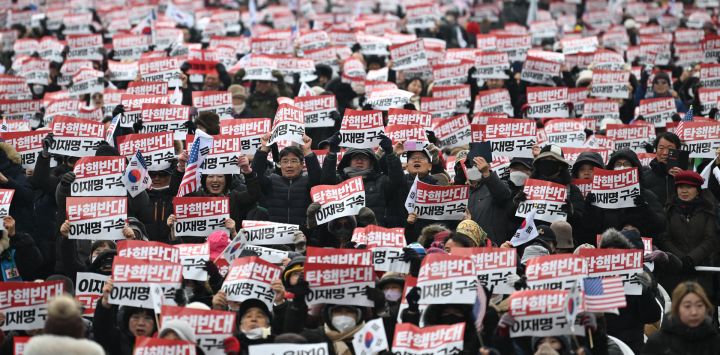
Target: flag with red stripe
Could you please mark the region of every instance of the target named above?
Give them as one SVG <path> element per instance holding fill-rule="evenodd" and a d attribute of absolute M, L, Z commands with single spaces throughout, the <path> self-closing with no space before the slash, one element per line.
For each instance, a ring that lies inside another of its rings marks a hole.
<path fill-rule="evenodd" d="M 620 277 L 609 277 L 605 278 L 585 278 L 583 282 L 585 297 L 585 307 L 587 312 L 612 312 L 619 308 L 623 308 L 627 306 L 623 283 Z"/>
<path fill-rule="evenodd" d="M 206 155 L 208 154 L 213 143 L 213 138 L 202 131 L 197 130 L 193 144 L 189 155 L 189 159 L 178 192 L 177 197 L 181 197 L 197 190 L 200 183 L 201 174 L 200 169 Z"/>

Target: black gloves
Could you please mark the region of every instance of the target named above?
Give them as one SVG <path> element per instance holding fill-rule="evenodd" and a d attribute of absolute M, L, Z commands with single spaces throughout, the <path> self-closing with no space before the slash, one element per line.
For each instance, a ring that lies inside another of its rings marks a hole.
<path fill-rule="evenodd" d="M 638 195 L 634 197 L 633 201 L 635 206 L 643 208 L 648 206 L 648 204 L 642 195 Z"/>
<path fill-rule="evenodd" d="M 337 111 L 331 111 L 329 115 L 329 117 L 335 121 L 337 123 L 341 122 L 342 120 L 342 115 Z"/>
<path fill-rule="evenodd" d="M 44 139 L 43 137 L 42 144 L 42 156 L 48 159 L 50 155 L 49 151 L 50 146 L 51 147 L 54 142 L 54 140 L 53 133 L 48 133 Z"/>
<path fill-rule="evenodd" d="M 183 128 L 187 129 L 187 133 L 189 134 L 193 134 L 194 135 L 197 128 L 195 124 L 192 120 L 188 120 L 181 125 L 181 128 Z"/>
<path fill-rule="evenodd" d="M 142 119 L 138 119 L 138 121 L 133 124 L 133 129 L 135 133 L 140 133 L 143 128 L 144 128 Z"/>
<path fill-rule="evenodd" d="M 124 114 L 125 110 L 124 105 L 120 104 L 116 105 L 112 112 L 112 116 L 114 117 L 120 114 Z"/>
<path fill-rule="evenodd" d="M 385 300 L 385 297 L 383 291 L 377 288 L 369 287 L 368 286 L 365 290 L 365 294 L 368 300 L 372 301 L 375 305 L 380 305 L 384 304 Z"/>
<path fill-rule="evenodd" d="M 416 312 L 420 311 L 419 310 L 419 305 L 418 303 L 421 297 L 420 296 L 420 288 L 418 287 L 413 287 L 408 293 L 406 296 L 406 299 L 408 303 L 408 310 Z"/>
<path fill-rule="evenodd" d="M 564 204 L 561 206 L 560 210 L 564 212 L 568 215 L 571 215 L 572 213 L 572 205 L 570 200 L 568 199 L 566 199 Z"/>
<path fill-rule="evenodd" d="M 74 172 L 71 171 L 66 173 L 61 177 L 61 182 L 60 180 L 61 185 L 65 187 L 69 187 L 74 180 L 75 180 L 76 176 Z"/>
<path fill-rule="evenodd" d="M 381 134 L 380 137 L 381 138 L 379 144 L 380 148 L 382 149 L 385 154 L 392 154 L 393 152 L 393 147 L 392 142 L 390 138 L 383 134 Z"/>
<path fill-rule="evenodd" d="M 595 203 L 596 201 L 596 195 L 594 193 L 590 192 L 589 191 L 586 197 L 586 201 L 590 203 Z"/>
<path fill-rule="evenodd" d="M 306 296 L 310 293 L 310 288 L 308 282 L 301 278 L 298 281 L 296 285 L 292 287 L 289 291 L 293 293 L 295 297 L 293 298 L 294 302 L 305 303 Z"/>
<path fill-rule="evenodd" d="M 525 191 L 519 191 L 513 200 L 516 205 L 518 205 L 522 202 L 527 201 L 527 197 L 526 193 L 523 192 Z"/>
<path fill-rule="evenodd" d="M 326 141 L 329 146 L 329 151 L 333 153 L 337 153 L 340 151 L 340 147 L 341 137 L 340 132 L 338 131 L 329 138 Z"/>
<path fill-rule="evenodd" d="M 419 273 L 422 261 L 424 257 L 418 254 L 415 250 L 411 248 L 406 247 L 402 249 L 404 253 L 402 257 L 402 260 L 410 263 L 410 274 L 416 277 Z"/>
<path fill-rule="evenodd" d="M 440 141 L 439 140 L 435 135 L 433 131 L 427 130 L 426 131 L 426 135 L 428 139 L 429 143 L 431 143 L 437 146 L 439 146 Z"/>

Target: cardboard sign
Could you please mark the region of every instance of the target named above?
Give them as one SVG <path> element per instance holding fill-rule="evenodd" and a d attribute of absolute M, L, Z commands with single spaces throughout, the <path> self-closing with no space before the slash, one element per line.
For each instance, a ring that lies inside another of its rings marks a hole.
<path fill-rule="evenodd" d="M 683 143 L 682 149 L 690 152 L 690 158 L 702 158 L 715 159 L 715 153 L 720 146 L 720 123 L 712 122 L 694 122 L 680 122 L 675 132 Z"/>
<path fill-rule="evenodd" d="M 344 115 L 340 130 L 341 138 L 341 146 L 351 148 L 374 148 L 378 146 L 381 138 L 380 136 L 384 131 L 382 112 L 376 110 L 362 111 L 350 109 L 346 109 Z"/>
<path fill-rule="evenodd" d="M 141 117 L 143 121 L 143 126 L 142 133 L 152 133 L 172 131 L 174 132 L 173 140 L 186 140 L 187 129 L 180 127 L 190 119 L 190 106 L 166 104 L 142 104 Z"/>
<path fill-rule="evenodd" d="M 71 195 L 76 197 L 91 196 L 117 196 L 124 197 L 128 193 L 122 181 L 122 176 L 125 170 L 126 161 L 124 157 L 82 157 L 75 165 L 73 169 L 76 177 L 71 186 Z"/>
<path fill-rule="evenodd" d="M 174 144 L 173 142 L 174 136 L 173 132 L 159 132 L 157 133 L 145 133 L 124 135 L 117 138 L 118 148 L 119 153 L 129 159 L 139 150 L 142 154 L 147 166 L 148 171 L 158 171 L 166 169 L 170 167 L 175 156 Z"/>
<path fill-rule="evenodd" d="M 196 334 L 197 344 L 207 355 L 225 355 L 223 341 L 233 335 L 236 329 L 236 313 L 225 311 L 196 309 L 192 308 L 171 306 L 163 305 L 161 311 L 160 324 L 174 320 L 182 320 L 188 323 Z"/>
<path fill-rule="evenodd" d="M 459 323 L 451 325 L 439 325 L 420 328 L 411 323 L 398 323 L 395 328 L 395 332 L 393 340 L 392 349 L 394 353 L 413 355 L 430 354 L 442 354 L 461 353 L 464 345 L 465 323 Z"/>
<path fill-rule="evenodd" d="M 643 249 L 581 249 L 579 255 L 587 258 L 588 268 L 588 276 L 595 277 L 620 276 L 623 280 L 623 284 L 626 295 L 638 295 L 642 294 L 642 285 L 635 279 L 635 275 L 643 272 Z"/>
<path fill-rule="evenodd" d="M 467 115 L 460 115 L 444 119 L 440 119 L 432 121 L 432 128 L 436 136 L 440 141 L 440 145 L 444 148 L 450 148 L 468 145 L 471 141 L 471 130 L 470 125 L 467 119 Z"/>
<path fill-rule="evenodd" d="M 102 297 L 102 290 L 109 276 L 90 272 L 78 272 L 76 277 L 75 288 L 75 299 L 80 302 L 83 308 L 83 317 L 94 317 L 95 309 L 99 299 Z"/>
<path fill-rule="evenodd" d="M 226 197 L 175 197 L 173 200 L 174 210 L 177 220 L 174 226 L 174 231 L 176 236 L 208 237 L 213 231 L 224 229 L 224 222 L 229 216 L 229 199 Z"/>
<path fill-rule="evenodd" d="M 568 88 L 564 87 L 555 88 L 533 87 L 527 87 L 527 98 L 528 108 L 526 113 L 528 117 L 533 118 L 560 117 L 562 118 L 569 117 L 568 96 Z"/>
<path fill-rule="evenodd" d="M 295 233 L 300 230 L 298 225 L 261 221 L 256 221 L 244 220 L 240 232 L 243 236 L 246 242 L 253 245 L 278 245 L 293 244 Z"/>
<path fill-rule="evenodd" d="M 197 108 L 199 112 L 214 112 L 219 116 L 221 120 L 232 118 L 232 97 L 230 92 L 226 91 L 194 91 L 192 94 L 192 100 L 193 106 Z"/>
<path fill-rule="evenodd" d="M 667 123 L 672 121 L 672 115 L 677 113 L 674 99 L 671 96 L 666 98 L 661 98 L 641 99 L 638 107 L 637 116 L 643 116 L 646 122 L 651 123 L 656 127 L 664 127 Z"/>
<path fill-rule="evenodd" d="M 174 305 L 174 298 L 176 290 L 181 287 L 182 273 L 182 266 L 178 263 L 159 261 L 141 260 L 116 256 L 113 263 L 112 275 L 113 287 L 109 299 L 109 304 L 153 309 L 151 293 L 151 284 L 159 286 L 162 290 L 162 300 L 164 304 Z"/>
<path fill-rule="evenodd" d="M 557 221 L 565 221 L 567 217 L 566 212 L 563 212 L 561 208 L 565 203 L 568 192 L 566 186 L 547 181 L 532 179 L 528 179 L 522 191 L 527 195 L 527 200 L 520 203 L 517 209 L 515 216 L 524 218 L 532 212 L 536 213 L 534 219 L 545 221 L 551 223 Z"/>
<path fill-rule="evenodd" d="M 365 206 L 365 192 L 362 177 L 354 177 L 336 185 L 320 185 L 312 187 L 310 192 L 313 201 L 322 204 L 315 216 L 318 224 L 322 224 L 346 216 L 353 216 L 358 214 L 361 208 Z"/>
<path fill-rule="evenodd" d="M 297 355 L 314 354 L 319 355 L 324 354 L 328 354 L 328 343 L 297 344 L 283 343 L 278 343 L 273 343 L 249 345 L 248 349 L 249 355 Z"/>
<path fill-rule="evenodd" d="M 159 242 L 135 240 L 122 240 L 117 243 L 118 256 L 140 260 L 161 261 L 176 263 L 180 262 L 179 250 L 174 246 Z"/>
<path fill-rule="evenodd" d="M 261 137 L 266 133 L 271 131 L 271 120 L 268 118 L 250 118 L 246 119 L 242 119 L 224 120 L 220 122 L 221 130 L 222 135 L 240 136 L 240 154 L 253 156 L 257 150 L 261 145 Z"/>
<path fill-rule="evenodd" d="M 7 143 L 13 147 L 20 156 L 21 160 L 21 164 L 24 169 L 34 169 L 38 157 L 42 150 L 42 141 L 48 133 L 47 131 L 37 130 L 38 131 L 18 132 L 6 132 L 0 133 L 0 137 Z"/>
<path fill-rule="evenodd" d="M 521 74 L 521 80 L 531 83 L 543 85 L 554 85 L 552 78 L 560 75 L 561 63 L 555 62 L 533 57 L 528 57 L 524 63 Z"/>
<path fill-rule="evenodd" d="M 496 89 L 492 90 L 484 90 L 478 93 L 477 97 L 475 99 L 474 108 L 474 112 L 497 113 L 504 114 L 511 117 L 514 116 L 514 111 L 509 93 L 507 89 Z"/>
<path fill-rule="evenodd" d="M 180 340 L 173 340 L 157 338 L 153 338 L 140 336 L 136 338 L 133 355 L 152 355 L 156 354 L 173 355 L 196 355 L 196 344 L 188 341 Z"/>
<path fill-rule="evenodd" d="M 366 288 L 374 286 L 374 267 L 370 264 L 362 265 L 319 263 L 309 257 L 312 255 L 308 249 L 308 259 L 304 267 L 304 279 L 310 284 L 310 292 L 306 297 L 308 305 L 321 304 L 330 304 L 353 305 L 363 307 L 372 306 L 372 302 L 366 297 Z M 338 255 L 338 250 L 328 251 L 335 254 L 334 258 L 341 258 L 344 256 Z M 368 251 L 364 253 L 369 261 L 371 253 Z M 324 258 L 332 258 L 327 251 Z"/>
<path fill-rule="evenodd" d="M 533 120 L 515 119 L 500 118 L 490 117 L 486 126 L 484 140 L 491 143 L 493 155 L 511 157 L 532 158 L 532 148 L 536 143 L 536 124 Z"/>
<path fill-rule="evenodd" d="M 126 222 L 127 216 L 127 197 L 68 197 L 66 209 L 68 219 L 70 224 L 69 239 L 98 240 L 113 240 L 124 239 L 122 232 Z"/>
<path fill-rule="evenodd" d="M 479 282 L 493 294 L 511 294 L 516 291 L 513 287 L 507 284 L 507 277 L 512 274 L 516 274 L 517 260 L 517 251 L 513 248 L 452 248 L 452 255 L 457 256 L 468 257 L 474 262 L 477 275 Z"/>
<path fill-rule="evenodd" d="M 268 144 L 273 144 L 282 141 L 286 141 L 303 144 L 303 137 L 305 132 L 304 123 L 305 122 L 303 109 L 287 104 L 281 104 L 278 109 L 275 115 L 271 136 Z"/>
<path fill-rule="evenodd" d="M 393 70 L 400 71 L 424 67 L 429 65 L 424 43 L 421 39 L 416 41 L 400 44 L 390 46 L 390 56 L 393 62 Z"/>
<path fill-rule="evenodd" d="M 3 332 L 14 330 L 26 330 L 43 329 L 47 316 L 47 306 L 50 301 L 56 297 L 62 295 L 64 290 L 62 281 L 48 281 L 46 282 L 4 282 L 0 283 L 0 297 L 3 301 L 0 306 L 0 310 L 5 316 L 5 320 L 0 328 Z"/>
<path fill-rule="evenodd" d="M 573 333 L 572 328 L 566 317 L 565 299 L 567 296 L 568 291 L 556 290 L 523 290 L 512 294 L 509 299 L 509 313 L 518 321 L 510 328 L 510 337 L 513 338 L 529 336 L 544 337 L 551 336 L 568 335 Z M 584 336 L 585 332 L 584 327 L 578 325 L 580 318 L 578 317 L 574 328 L 576 336 Z"/>
<path fill-rule="evenodd" d="M 121 127 L 131 128 L 136 121 L 142 118 L 142 114 L 143 106 L 149 104 L 168 104 L 169 98 L 165 95 L 150 95 L 128 94 L 121 94 L 121 103 L 124 107 L 125 111 L 124 115 L 121 115 L 120 122 Z"/>
<path fill-rule="evenodd" d="M 632 125 L 611 124 L 607 125 L 606 134 L 608 138 L 612 139 L 615 143 L 614 150 L 629 149 L 637 153 L 645 152 L 645 145 L 650 139 L 651 130 L 654 128 L 649 125 Z"/>
<path fill-rule="evenodd" d="M 272 309 L 274 293 L 270 286 L 273 281 L 280 278 L 283 269 L 274 265 L 256 256 L 237 258 L 233 261 L 229 271 L 222 285 L 222 289 L 230 301 L 242 302 L 249 299 L 258 299 L 262 301 L 267 305 L 268 309 Z"/>
<path fill-rule="evenodd" d="M 335 122 L 330 116 L 331 112 L 335 111 L 337 107 L 336 99 L 334 95 L 323 95 L 319 96 L 315 96 L 295 97 L 294 101 L 294 105 L 304 111 L 305 125 L 306 128 L 326 127 L 330 127 L 334 126 Z"/>
<path fill-rule="evenodd" d="M 158 81 L 167 82 L 169 87 L 173 88 L 181 86 L 180 73 L 180 67 L 185 59 L 178 57 L 161 57 L 159 58 L 141 58 L 139 61 L 139 73 L 143 81 L 158 82 Z"/>
<path fill-rule="evenodd" d="M 178 244 L 175 246 L 178 250 L 183 272 L 183 278 L 187 280 L 206 281 L 208 277 L 206 266 L 210 258 L 209 243 L 203 243 L 201 244 Z"/>
<path fill-rule="evenodd" d="M 530 289 L 563 290 L 570 290 L 574 288 L 582 278 L 587 276 L 587 263 L 585 258 L 576 255 L 568 254 L 560 254 L 556 255 L 546 255 L 528 259 L 525 273 L 527 277 L 527 283 Z"/>
<path fill-rule="evenodd" d="M 639 173 L 637 168 L 632 168 L 620 170 L 606 170 L 593 167 L 592 192 L 595 196 L 595 200 L 592 204 L 604 209 L 617 209 L 622 208 L 635 207 L 634 198 L 640 195 Z"/>
<path fill-rule="evenodd" d="M 351 241 L 355 242 L 359 245 L 365 245 L 373 254 L 373 263 L 375 271 L 409 273 L 409 263 L 402 260 L 404 253 L 402 249 L 405 247 L 405 241 L 404 228 L 385 228 L 373 225 L 355 228 Z"/>
<path fill-rule="evenodd" d="M 630 94 L 629 83 L 630 72 L 626 71 L 593 70 L 592 79 L 592 84 L 590 90 L 590 95 L 594 97 L 607 98 L 628 99 Z"/>
<path fill-rule="evenodd" d="M 420 181 L 417 185 L 417 192 L 413 211 L 419 219 L 442 220 L 460 220 L 462 219 L 468 204 L 469 190 L 468 186 L 461 186 L 457 185 L 451 186 L 440 186 L 427 184 Z"/>

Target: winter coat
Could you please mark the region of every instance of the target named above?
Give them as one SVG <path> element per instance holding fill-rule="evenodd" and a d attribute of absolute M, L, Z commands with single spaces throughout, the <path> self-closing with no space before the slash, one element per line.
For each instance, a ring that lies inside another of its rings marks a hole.
<path fill-rule="evenodd" d="M 21 164 L 21 157 L 13 147 L 9 143 L 0 142 L 0 172 L 9 181 L 5 183 L 0 183 L 0 188 L 15 190 L 10 207 L 9 215 L 15 219 L 16 223 L 16 229 L 21 232 L 26 232 L 32 234 L 35 230 L 33 222 L 34 221 L 33 206 L 34 195 L 30 184 L 26 177 L 25 172 Z"/>
<path fill-rule="evenodd" d="M 144 224 L 148 235 L 148 239 L 152 241 L 158 241 L 167 243 L 170 239 L 170 229 L 167 225 L 167 220 L 170 215 L 174 213 L 173 199 L 176 195 L 184 173 L 173 169 L 170 184 L 167 188 L 158 190 L 148 188 L 147 193 L 150 201 L 151 219 Z"/>
<path fill-rule="evenodd" d="M 650 163 L 649 169 L 644 175 L 644 179 L 645 187 L 651 190 L 658 198 L 661 205 L 665 206 L 672 196 L 676 195 L 675 188 L 674 177 L 667 173 L 667 166 L 656 159 L 653 159 Z"/>
<path fill-rule="evenodd" d="M 505 209 L 508 204 L 512 204 L 510 187 L 500 179 L 494 171 L 489 176 L 480 180 L 477 186 L 470 188 L 470 194 L 468 204 L 468 208 L 472 218 L 488 235 L 495 244 L 500 245 L 505 241 L 509 239 L 514 231 L 508 228 L 507 214 L 505 213 Z"/>
<path fill-rule="evenodd" d="M 628 345 L 635 353 L 639 353 L 642 348 L 644 340 L 644 325 L 660 321 L 662 309 L 660 305 L 655 299 L 655 295 L 657 287 L 653 280 L 652 285 L 650 288 L 643 287 L 641 295 L 626 296 L 627 307 L 619 309 L 619 315 L 606 313 L 607 325 L 607 334 L 616 337 Z M 647 277 L 652 279 L 651 275 L 644 273 L 639 277 Z"/>
<path fill-rule="evenodd" d="M 703 323 L 697 327 L 691 328 L 682 323 L 672 315 L 665 318 L 662 326 L 659 331 L 650 336 L 640 355 L 686 354 L 691 355 L 706 355 L 717 354 L 720 347 L 720 334 L 709 318 Z"/>
<path fill-rule="evenodd" d="M 312 202 L 310 196 L 310 189 L 320 183 L 321 177 L 321 168 L 314 152 L 304 158 L 304 162 L 307 169 L 307 174 L 303 174 L 293 179 L 286 178 L 279 174 L 273 172 L 266 176 L 268 153 L 257 150 L 252 163 L 253 171 L 258 172 L 263 197 L 259 203 L 267 209 L 270 216 L 270 221 L 274 222 L 304 225 L 306 221 L 306 209 Z"/>
<path fill-rule="evenodd" d="M 2 232 L 3 236 L 0 239 L 0 259 L 3 265 L 3 276 L 0 280 L 11 281 L 20 281 L 11 276 L 11 279 L 5 279 L 9 273 L 13 274 L 17 273 L 20 278 L 24 281 L 32 281 L 42 277 L 39 272 L 43 264 L 43 256 L 30 235 L 22 232 L 18 232 L 12 237 L 8 237 L 6 232 Z M 15 272 L 12 271 L 10 266 L 13 260 L 16 268 Z M 5 270 L 7 262 L 8 270 Z"/>
<path fill-rule="evenodd" d="M 135 343 L 135 338 L 130 332 L 128 328 L 129 316 L 118 317 L 119 310 L 117 305 L 106 309 L 102 304 L 102 297 L 97 302 L 93 321 L 95 336 L 95 341 L 102 345 L 108 355 L 132 355 Z"/>
<path fill-rule="evenodd" d="M 77 339 L 65 336 L 49 335 L 38 335 L 32 337 L 25 346 L 22 354 L 31 355 L 63 354 L 82 355 L 105 355 L 105 352 L 101 346 L 95 342 L 85 339 Z"/>
<path fill-rule="evenodd" d="M 247 99 L 245 108 L 241 115 L 244 118 L 274 118 L 276 112 L 278 108 L 277 100 L 278 96 L 277 92 L 271 90 L 271 91 L 267 93 L 253 92 Z"/>

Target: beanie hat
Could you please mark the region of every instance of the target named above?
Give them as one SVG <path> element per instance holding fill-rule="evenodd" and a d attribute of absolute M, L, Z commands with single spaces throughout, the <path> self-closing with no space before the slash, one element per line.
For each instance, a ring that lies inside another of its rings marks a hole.
<path fill-rule="evenodd" d="M 111 146 L 107 144 L 102 144 L 97 146 L 95 153 L 96 158 L 97 157 L 105 157 L 120 156 L 119 152 L 116 148 Z"/>
<path fill-rule="evenodd" d="M 589 84 L 591 83 L 593 72 L 587 69 L 580 72 L 576 80 L 576 87 L 578 87 Z"/>
<path fill-rule="evenodd" d="M 704 182 L 704 178 L 699 174 L 693 171 L 688 170 L 684 170 L 677 174 L 676 174 L 674 178 L 676 186 L 681 185 L 688 185 L 696 187 L 700 189 Z"/>
<path fill-rule="evenodd" d="M 472 239 L 475 244 L 475 246 L 480 247 L 485 246 L 487 238 L 487 234 L 475 221 L 471 220 L 462 220 L 458 225 L 455 232 L 461 233 L 466 235 Z"/>
<path fill-rule="evenodd" d="M 366 207 L 361 208 L 356 217 L 358 227 L 364 227 L 370 225 L 377 225 L 377 221 L 374 213 L 371 208 Z"/>
<path fill-rule="evenodd" d="M 627 230 L 622 230 L 620 233 L 632 244 L 635 249 L 644 249 L 644 245 L 640 234 L 636 229 L 625 229 Z"/>
<path fill-rule="evenodd" d="M 174 319 L 163 323 L 162 328 L 159 333 L 159 337 L 161 338 L 171 332 L 175 333 L 180 340 L 189 341 L 195 344 L 196 340 L 196 336 L 192 328 L 187 322 L 180 319 Z"/>
<path fill-rule="evenodd" d="M 239 316 L 238 320 L 241 320 L 245 313 L 247 313 L 250 309 L 255 308 L 259 309 L 266 315 L 268 319 L 268 324 L 272 320 L 272 316 L 266 304 L 262 301 L 258 299 L 247 299 L 241 303 L 240 307 L 238 311 L 238 316 Z"/>
<path fill-rule="evenodd" d="M 47 316 L 44 329 L 45 334 L 51 334 L 65 336 L 80 339 L 85 337 L 86 328 L 82 318 L 82 313 L 79 305 L 75 299 L 66 295 L 61 295 L 52 300 L 49 304 L 47 310 Z"/>
<path fill-rule="evenodd" d="M 235 84 L 228 87 L 228 91 L 230 92 L 232 97 L 239 97 L 245 99 L 249 96 L 248 95 L 247 89 L 243 86 L 238 84 Z"/>
<path fill-rule="evenodd" d="M 528 260 L 537 257 L 548 255 L 550 254 L 548 250 L 542 246 L 538 245 L 531 245 L 526 247 L 523 253 L 521 260 L 521 264 L 526 264 Z"/>
<path fill-rule="evenodd" d="M 205 129 L 208 135 L 216 135 L 220 134 L 220 122 L 219 117 L 215 112 L 204 111 L 199 113 L 199 114 L 195 121 L 196 125 Z"/>
<path fill-rule="evenodd" d="M 659 72 L 655 73 L 653 79 L 652 84 L 656 84 L 657 81 L 661 79 L 667 80 L 666 81 L 670 84 L 672 84 L 670 77 L 665 71 L 657 71 Z"/>
<path fill-rule="evenodd" d="M 52 354 L 75 355 L 104 355 L 105 351 L 98 343 L 85 339 L 76 339 L 65 336 L 59 336 L 48 334 L 32 336 L 24 348 L 23 354 L 28 355 L 43 355 Z"/>
<path fill-rule="evenodd" d="M 552 230 L 550 226 L 544 225 L 539 225 L 538 227 L 537 225 L 538 235 L 537 239 L 548 242 L 553 242 L 557 244 L 557 240 L 555 232 Z"/>
<path fill-rule="evenodd" d="M 217 230 L 212 233 L 208 236 L 208 240 L 210 252 L 210 260 L 215 260 L 219 256 L 220 256 L 230 243 L 229 237 L 226 231 L 221 230 Z"/>
<path fill-rule="evenodd" d="M 570 249 L 574 248 L 572 233 L 572 226 L 568 222 L 564 221 L 556 221 L 551 224 L 550 228 L 554 233 L 556 237 L 557 243 L 557 248 L 564 249 Z"/>

